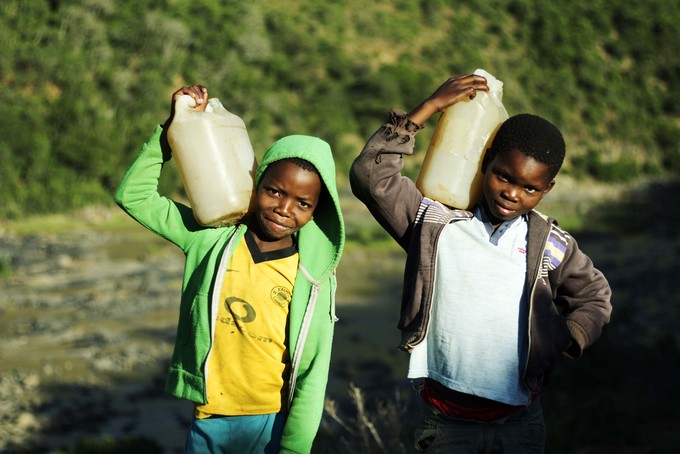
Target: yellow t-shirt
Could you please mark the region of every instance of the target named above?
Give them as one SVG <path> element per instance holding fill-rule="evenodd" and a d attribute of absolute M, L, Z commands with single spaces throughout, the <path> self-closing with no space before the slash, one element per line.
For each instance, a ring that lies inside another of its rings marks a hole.
<path fill-rule="evenodd" d="M 231 258 L 222 284 L 213 343 L 208 359 L 207 374 L 207 404 L 196 406 L 196 417 L 203 418 L 213 415 L 246 415 L 276 413 L 283 408 L 287 399 L 287 388 L 290 359 L 287 342 L 288 312 L 298 265 L 298 254 L 294 247 L 265 253 L 261 253 L 251 234 L 247 231 L 244 241 L 240 241 Z"/>

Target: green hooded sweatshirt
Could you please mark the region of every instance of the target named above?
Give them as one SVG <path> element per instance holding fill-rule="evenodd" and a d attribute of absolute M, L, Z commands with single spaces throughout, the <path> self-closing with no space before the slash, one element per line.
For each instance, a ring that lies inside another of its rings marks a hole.
<path fill-rule="evenodd" d="M 281 452 L 309 453 L 321 420 L 328 376 L 335 317 L 336 270 L 344 244 L 344 225 L 337 192 L 334 160 L 329 145 L 321 139 L 309 136 L 295 135 L 285 137 L 276 142 L 266 151 L 256 172 L 256 180 L 258 184 L 267 166 L 276 161 L 292 157 L 302 158 L 315 166 L 328 195 L 316 208 L 312 219 L 295 234 L 299 253 L 299 266 L 289 310 L 288 346 L 290 351 L 291 367 L 288 415 L 281 442 Z M 115 202 L 143 226 L 180 247 L 186 256 L 176 341 L 166 383 L 166 391 L 177 397 L 200 403 L 206 402 L 205 370 L 214 332 L 214 321 L 211 317 L 216 311 L 223 274 L 222 270 L 247 229 L 245 223 L 227 227 L 209 228 L 197 224 L 190 207 L 158 194 L 158 182 L 163 162 L 161 139 L 162 128 L 158 127 L 126 173 L 115 195 Z"/>

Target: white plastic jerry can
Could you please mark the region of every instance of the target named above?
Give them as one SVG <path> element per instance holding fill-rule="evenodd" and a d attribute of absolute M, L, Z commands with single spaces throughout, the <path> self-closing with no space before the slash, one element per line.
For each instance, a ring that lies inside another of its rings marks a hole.
<path fill-rule="evenodd" d="M 474 99 L 461 101 L 442 111 L 434 131 L 416 183 L 417 188 L 427 197 L 438 201 L 450 207 L 469 210 L 481 199 L 483 176 L 481 172 L 481 166 L 484 153 L 491 143 L 500 124 L 508 118 L 508 114 L 502 103 L 503 83 L 482 69 L 477 69 L 474 74 L 485 76 L 490 90 L 488 92 L 478 91 Z"/>
<path fill-rule="evenodd" d="M 204 226 L 216 227 L 235 224 L 254 206 L 255 194 L 255 175 L 257 163 L 245 125 L 241 118 L 227 111 L 218 98 L 211 98 L 205 112 L 197 111 L 195 101 L 191 96 L 182 95 L 175 102 L 175 114 L 168 130 L 168 141 L 178 168 L 196 220 Z"/>

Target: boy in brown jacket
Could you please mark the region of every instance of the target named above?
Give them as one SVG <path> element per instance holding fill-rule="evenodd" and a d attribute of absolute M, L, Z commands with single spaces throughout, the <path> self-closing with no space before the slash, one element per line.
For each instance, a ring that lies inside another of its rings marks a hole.
<path fill-rule="evenodd" d="M 400 322 L 403 349 L 410 352 L 409 379 L 417 380 L 424 405 L 415 436 L 416 449 L 425 452 L 544 452 L 545 428 L 538 393 L 548 381 L 559 355 L 576 358 L 599 337 L 603 326 L 609 322 L 611 289 L 604 276 L 578 247 L 575 240 L 552 219 L 533 209 L 552 188 L 565 155 L 565 144 L 558 128 L 536 115 L 524 114 L 511 117 L 501 125 L 481 165 L 484 176 L 482 200 L 470 211 L 452 209 L 423 196 L 411 180 L 401 175 L 403 156 L 413 154 L 415 136 L 429 118 L 437 112 L 488 89 L 484 76 L 468 75 L 449 79 L 410 113 L 391 111 L 387 122 L 373 135 L 353 164 L 349 177 L 354 195 L 364 202 L 378 222 L 407 252 Z"/>

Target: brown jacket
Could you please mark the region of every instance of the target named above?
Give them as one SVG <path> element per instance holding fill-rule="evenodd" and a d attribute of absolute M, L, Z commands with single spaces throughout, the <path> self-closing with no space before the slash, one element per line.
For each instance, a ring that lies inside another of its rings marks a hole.
<path fill-rule="evenodd" d="M 408 177 L 400 175 L 403 164 L 402 156 L 413 154 L 416 134 L 421 128 L 409 120 L 405 113 L 393 110 L 385 124 L 375 132 L 353 164 L 350 173 L 350 181 L 353 193 L 362 201 L 380 224 L 407 253 L 399 325 L 403 335 L 400 347 L 408 352 L 425 338 L 429 322 L 438 238 L 445 224 L 472 217 L 472 213 L 462 210 L 454 210 L 423 196 Z M 593 266 L 592 261 L 578 247 L 576 241 L 553 220 L 533 210 L 528 216 L 527 279 L 525 287 L 529 301 L 529 350 L 524 375 L 524 382 L 531 391 L 538 391 L 548 380 L 559 354 L 576 358 L 600 336 L 603 326 L 609 322 L 612 307 L 610 303 L 611 289 L 603 274 Z M 455 251 L 438 251 L 444 253 L 455 253 Z"/>

